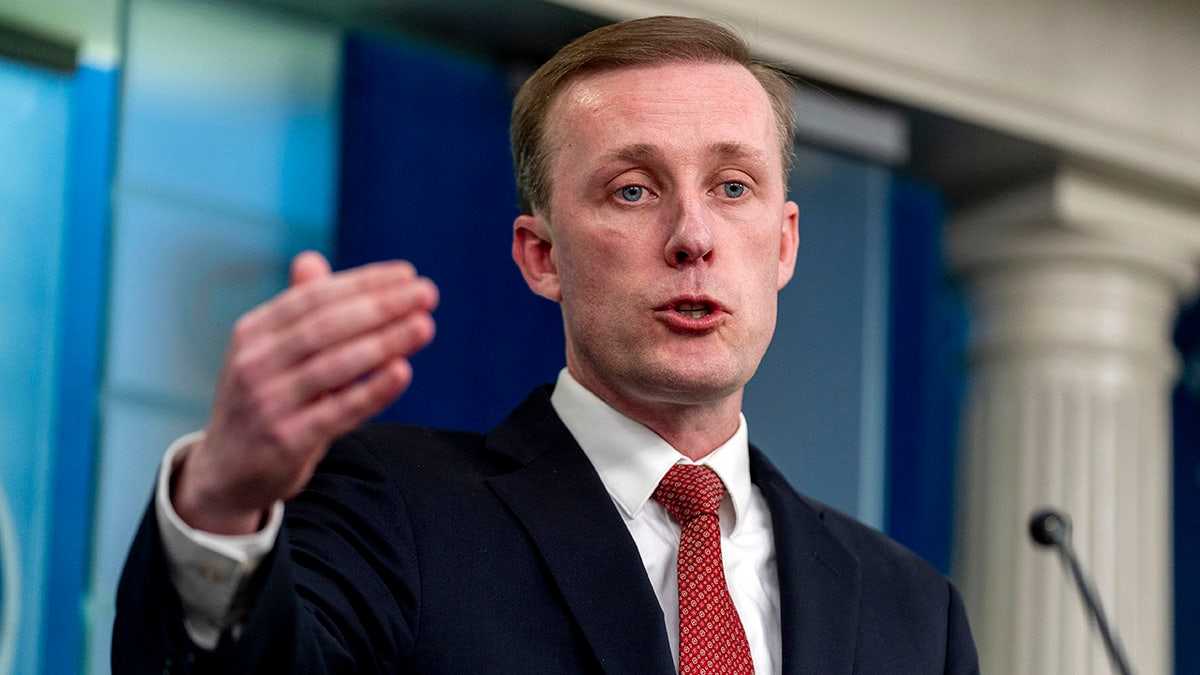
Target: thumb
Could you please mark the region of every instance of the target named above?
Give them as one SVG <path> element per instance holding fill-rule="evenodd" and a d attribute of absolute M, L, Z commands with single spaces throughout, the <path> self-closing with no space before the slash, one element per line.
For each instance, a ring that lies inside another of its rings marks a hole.
<path fill-rule="evenodd" d="M 292 260 L 290 270 L 290 285 L 294 286 L 325 278 L 332 274 L 331 267 L 328 261 L 321 253 L 314 251 L 304 251 L 295 256 Z"/>

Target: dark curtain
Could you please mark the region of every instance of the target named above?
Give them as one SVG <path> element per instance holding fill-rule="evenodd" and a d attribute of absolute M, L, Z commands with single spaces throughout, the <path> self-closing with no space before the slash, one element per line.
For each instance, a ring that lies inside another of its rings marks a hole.
<path fill-rule="evenodd" d="M 344 55 L 341 183 L 335 267 L 344 268 L 379 259 L 405 258 L 438 284 L 441 294 L 435 342 L 413 359 L 415 378 L 410 390 L 384 413 L 382 419 L 457 429 L 485 430 L 497 423 L 538 383 L 553 380 L 564 361 L 561 319 L 556 305 L 530 293 L 511 258 L 511 234 L 517 206 L 507 134 L 511 97 L 507 74 L 501 64 L 435 47 L 371 34 L 351 34 L 346 38 Z"/>

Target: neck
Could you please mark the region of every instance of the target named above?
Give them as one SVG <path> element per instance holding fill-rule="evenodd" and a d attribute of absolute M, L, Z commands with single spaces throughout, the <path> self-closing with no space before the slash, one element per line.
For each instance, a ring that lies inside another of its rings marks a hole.
<path fill-rule="evenodd" d="M 737 431 L 740 420 L 742 389 L 716 399 L 697 402 L 683 401 L 667 396 L 657 398 L 628 396 L 602 383 L 580 381 L 576 375 L 577 381 L 619 412 L 644 425 L 666 441 L 678 452 L 694 461 L 705 457 L 730 439 Z"/>
<path fill-rule="evenodd" d="M 739 402 L 725 410 L 701 410 L 693 406 L 682 407 L 676 410 L 648 410 L 641 414 L 631 411 L 622 410 L 623 413 L 645 425 L 665 440 L 680 453 L 695 462 L 711 453 L 727 441 L 736 433 L 739 424 L 740 398 Z"/>

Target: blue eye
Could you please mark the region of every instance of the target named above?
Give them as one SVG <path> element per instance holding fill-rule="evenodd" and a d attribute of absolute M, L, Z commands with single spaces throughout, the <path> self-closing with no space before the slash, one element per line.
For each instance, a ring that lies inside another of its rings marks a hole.
<path fill-rule="evenodd" d="M 741 183 L 731 181 L 723 184 L 723 189 L 725 197 L 736 199 L 742 197 L 745 193 L 747 189 L 745 185 Z"/>
<path fill-rule="evenodd" d="M 622 199 L 628 202 L 637 202 L 644 196 L 645 190 L 643 187 L 635 185 L 630 185 L 621 188 L 618 193 Z"/>

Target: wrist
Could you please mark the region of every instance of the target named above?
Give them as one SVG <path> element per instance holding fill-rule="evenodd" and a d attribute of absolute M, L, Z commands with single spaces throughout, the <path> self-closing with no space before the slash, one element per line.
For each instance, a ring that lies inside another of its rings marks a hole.
<path fill-rule="evenodd" d="M 203 487 L 207 484 L 200 478 L 201 472 L 194 466 L 197 455 L 197 442 L 181 450 L 170 473 L 168 491 L 171 507 L 185 524 L 192 529 L 218 535 L 233 536 L 254 534 L 262 529 L 270 514 L 269 508 L 252 508 L 223 507 L 218 490 Z"/>

